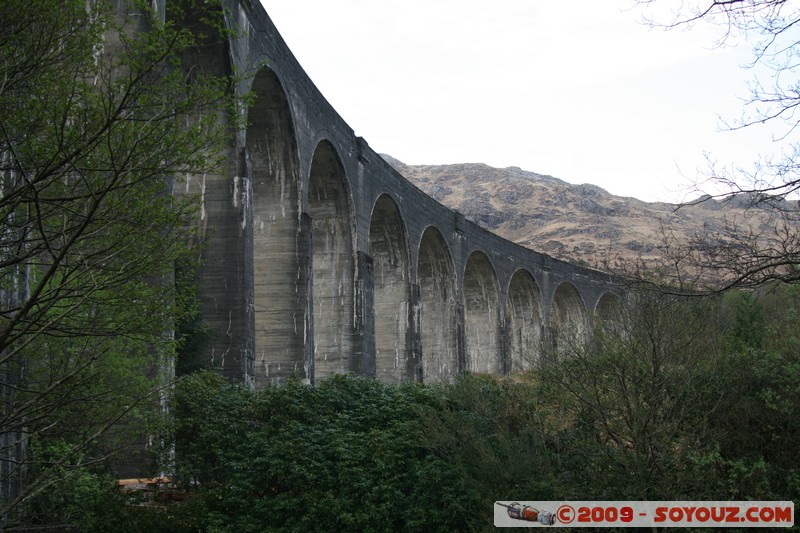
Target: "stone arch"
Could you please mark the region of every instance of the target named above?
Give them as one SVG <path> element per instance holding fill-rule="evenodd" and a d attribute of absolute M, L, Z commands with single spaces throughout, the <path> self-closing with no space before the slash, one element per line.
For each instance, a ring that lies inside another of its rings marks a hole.
<path fill-rule="evenodd" d="M 375 354 L 376 376 L 384 382 L 401 382 L 409 378 L 410 347 L 409 342 L 409 316 L 410 286 L 409 257 L 405 227 L 398 206 L 390 196 L 384 194 L 378 198 L 374 205 L 370 222 L 369 239 L 369 253 L 373 262 L 373 310 L 375 333 Z"/>
<path fill-rule="evenodd" d="M 419 323 L 421 347 L 423 382 L 453 381 L 458 372 L 458 361 L 455 343 L 455 306 L 456 302 L 453 264 L 450 253 L 441 234 L 436 228 L 428 227 L 424 232 L 420 241 L 417 268 L 417 276 L 420 292 L 420 312 Z"/>
<path fill-rule="evenodd" d="M 239 165 L 249 169 L 239 174 L 250 176 L 250 184 L 242 177 L 234 177 L 234 203 L 241 201 L 246 212 L 241 223 L 243 228 L 252 231 L 253 315 L 255 346 L 255 382 L 257 386 L 281 380 L 295 373 L 302 378 L 308 378 L 309 369 L 306 363 L 305 337 L 307 301 L 301 256 L 299 201 L 298 195 L 299 161 L 293 121 L 286 95 L 276 74 L 264 67 L 255 76 L 251 90 L 255 99 L 248 115 L 244 161 Z M 246 213 L 248 203 L 252 206 L 252 213 Z"/>
<path fill-rule="evenodd" d="M 346 175 L 335 149 L 329 141 L 322 141 L 316 147 L 311 164 L 307 202 L 308 213 L 311 219 L 313 322 L 314 366 L 314 382 L 337 373 L 360 372 L 360 360 L 355 341 L 354 275 L 355 267 L 353 248 L 351 205 Z"/>
<path fill-rule="evenodd" d="M 508 323 L 507 328 L 509 344 L 508 348 L 511 372 L 518 372 L 529 370 L 533 365 L 541 357 L 542 343 L 543 317 L 541 293 L 537 284 L 533 277 L 527 270 L 519 269 L 514 273 L 509 284 L 507 302 Z"/>
<path fill-rule="evenodd" d="M 614 292 L 606 292 L 600 298 L 595 306 L 594 317 L 594 327 L 602 329 L 610 333 L 621 333 L 624 323 L 624 309 L 622 300 Z"/>
<path fill-rule="evenodd" d="M 588 339 L 588 331 L 586 307 L 576 287 L 567 281 L 559 285 L 553 297 L 550 310 L 550 333 L 555 355 L 566 354 Z"/>
<path fill-rule="evenodd" d="M 499 321 L 500 313 L 498 283 L 494 268 L 485 253 L 476 250 L 469 257 L 464 270 L 463 288 L 465 311 L 464 325 L 466 349 L 466 357 L 469 371 L 482 373 L 503 374 L 503 363 L 501 354 L 500 327 Z"/>

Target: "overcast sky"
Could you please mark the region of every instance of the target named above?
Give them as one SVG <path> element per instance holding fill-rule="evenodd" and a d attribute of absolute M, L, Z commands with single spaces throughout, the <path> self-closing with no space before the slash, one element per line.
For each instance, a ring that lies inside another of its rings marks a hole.
<path fill-rule="evenodd" d="M 736 132 L 722 131 L 720 117 L 731 121 L 739 117 L 753 72 L 742 68 L 751 58 L 749 45 L 714 47 L 721 30 L 702 23 L 689 31 L 650 29 L 640 21 L 648 13 L 627 0 L 261 0 L 265 8 L 307 74 L 342 117 L 376 152 L 389 154 L 411 165 L 480 162 L 499 167 L 515 166 L 575 183 L 593 183 L 614 194 L 652 201 L 680 201 L 687 187 L 706 167 L 706 152 L 725 165 L 746 165 L 775 148 L 766 130 L 754 128 Z"/>

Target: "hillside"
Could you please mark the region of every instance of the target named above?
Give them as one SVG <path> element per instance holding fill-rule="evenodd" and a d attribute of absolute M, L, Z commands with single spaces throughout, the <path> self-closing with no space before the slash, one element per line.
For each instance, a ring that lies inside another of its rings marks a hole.
<path fill-rule="evenodd" d="M 723 202 L 713 200 L 676 209 L 674 204 L 645 202 L 629 197 L 614 196 L 598 186 L 586 184 L 573 185 L 556 178 L 511 167 L 500 169 L 481 164 L 423 165 L 407 165 L 387 155 L 381 156 L 414 184 L 445 205 L 461 212 L 470 220 L 516 243 L 558 258 L 598 267 L 604 264 L 641 259 L 649 263 L 659 258 L 663 227 L 687 238 L 700 230 L 711 230 L 723 227 L 726 221 L 743 222 L 760 227 L 769 223 L 766 212 L 756 209 L 744 210 L 744 202 L 731 201 Z"/>

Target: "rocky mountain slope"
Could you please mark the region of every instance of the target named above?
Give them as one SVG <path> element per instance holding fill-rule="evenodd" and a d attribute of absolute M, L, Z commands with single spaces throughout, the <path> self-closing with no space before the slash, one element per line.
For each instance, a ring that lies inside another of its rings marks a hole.
<path fill-rule="evenodd" d="M 746 210 L 744 201 L 709 201 L 676 209 L 675 204 L 643 202 L 634 198 L 615 196 L 594 185 L 573 185 L 556 178 L 512 167 L 500 169 L 481 164 L 423 165 L 407 165 L 387 155 L 382 155 L 395 169 L 428 194 L 447 206 L 460 211 L 470 220 L 516 243 L 552 256 L 597 268 L 623 261 L 655 262 L 660 258 L 663 229 L 671 230 L 680 237 L 688 237 L 699 231 L 712 231 L 731 221 L 742 222 L 762 227 L 770 223 L 764 210 Z"/>

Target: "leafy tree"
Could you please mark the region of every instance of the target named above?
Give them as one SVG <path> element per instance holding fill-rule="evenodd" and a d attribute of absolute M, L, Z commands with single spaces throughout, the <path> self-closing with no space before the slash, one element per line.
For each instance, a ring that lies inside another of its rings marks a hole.
<path fill-rule="evenodd" d="M 573 346 L 569 353 L 542 363 L 538 372 L 543 396 L 559 407 L 562 453 L 565 475 L 564 497 L 607 499 L 678 499 L 682 496 L 696 497 L 700 488 L 695 465 L 697 460 L 715 451 L 706 418 L 712 407 L 706 403 L 709 397 L 707 379 L 716 372 L 717 336 L 713 302 L 709 300 L 687 300 L 650 291 L 637 294 L 625 303 L 614 326 L 597 328 L 591 343 Z"/>
<path fill-rule="evenodd" d="M 800 437 L 800 391 L 797 386 L 800 375 L 800 337 L 797 325 L 800 297 L 796 286 L 775 285 L 753 294 L 734 293 L 726 296 L 723 307 L 729 317 L 723 325 L 726 329 L 726 348 L 719 367 L 724 370 L 715 376 L 716 392 L 721 399 L 710 421 L 719 438 L 719 468 L 723 468 L 729 473 L 718 481 L 723 496 L 733 499 L 787 499 L 796 497 L 798 490 L 800 455 L 795 444 Z"/>
<path fill-rule="evenodd" d="M 226 103 L 226 80 L 204 76 L 183 63 L 184 54 L 197 44 L 199 36 L 182 25 L 181 19 L 206 12 L 208 22 L 220 13 L 202 3 L 171 2 L 165 19 L 146 2 L 129 2 L 123 6 L 79 0 L 10 0 L 0 3 L 0 382 L 2 401 L 0 408 L 0 515 L 10 521 L 10 512 L 41 494 L 52 494 L 93 468 L 99 468 L 131 438 L 124 428 L 142 425 L 169 379 L 175 347 L 170 332 L 187 308 L 187 299 L 176 294 L 172 280 L 175 263 L 190 265 L 196 256 L 187 223 L 196 203 L 190 198 L 172 194 L 174 183 L 186 174 L 209 171 L 218 166 L 224 132 L 216 115 Z M 58 517 L 57 508 L 39 520 Z"/>
<path fill-rule="evenodd" d="M 538 397 L 552 412 L 547 441 L 556 445 L 556 493 L 564 499 L 586 499 L 787 500 L 798 495 L 798 452 L 795 443 L 800 436 L 798 381 L 799 376 L 797 313 L 800 308 L 796 286 L 777 285 L 754 293 L 732 291 L 719 298 L 686 298 L 655 291 L 636 293 L 624 303 L 616 324 L 599 323 L 590 343 L 575 346 L 561 358 L 546 360 L 534 374 L 539 385 Z"/>
<path fill-rule="evenodd" d="M 487 502 L 518 499 L 547 500 L 560 498 L 556 481 L 559 472 L 556 459 L 560 444 L 554 436 L 560 425 L 554 417 L 554 411 L 537 392 L 535 384 L 485 376 L 462 375 L 455 384 L 435 387 L 444 400 L 444 405 L 427 405 L 418 411 L 416 441 L 443 459 L 459 475 L 458 491 L 453 491 L 440 501 L 450 512 L 463 517 L 459 530 L 486 530 L 493 527 L 490 514 L 478 512 L 484 510 Z"/>

